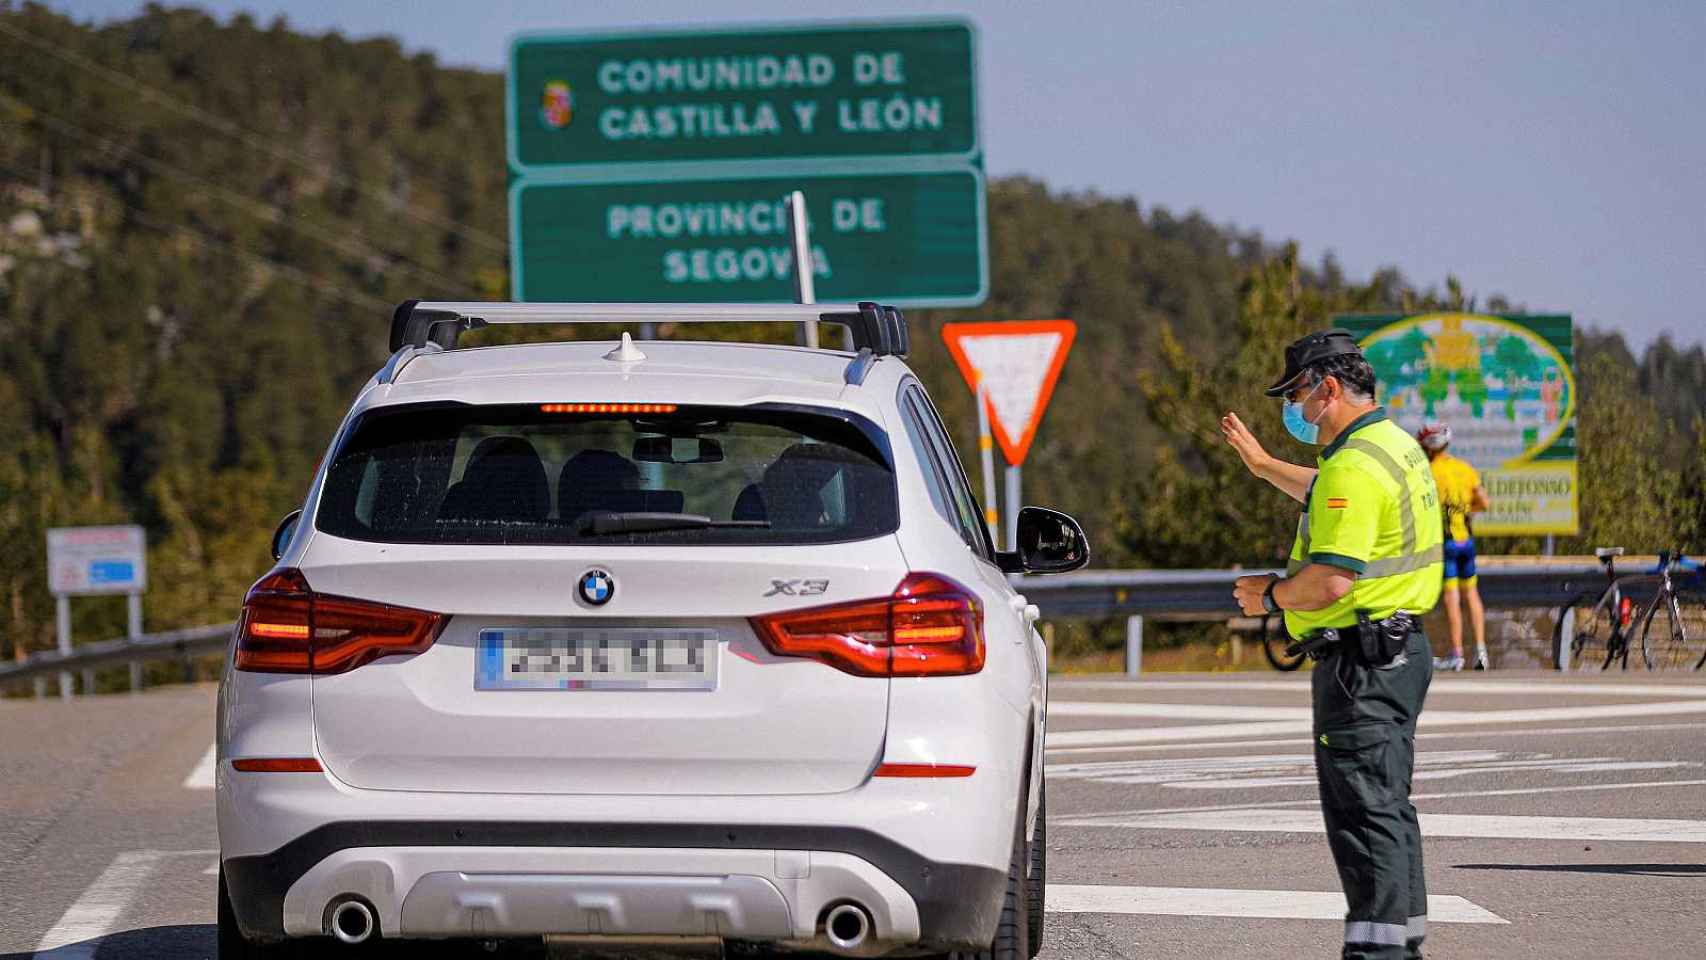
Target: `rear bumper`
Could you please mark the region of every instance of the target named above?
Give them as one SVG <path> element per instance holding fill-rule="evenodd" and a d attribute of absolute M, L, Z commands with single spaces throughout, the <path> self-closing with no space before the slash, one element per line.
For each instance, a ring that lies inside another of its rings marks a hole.
<path fill-rule="evenodd" d="M 835 902 L 854 901 L 867 909 L 874 924 L 872 952 L 916 944 L 942 950 L 985 947 L 993 938 L 1007 879 L 1004 871 L 982 866 L 934 862 L 886 837 L 853 827 L 541 822 L 349 821 L 322 825 L 267 854 L 229 857 L 222 861 L 234 911 L 245 934 L 260 939 L 320 934 L 327 906 L 334 898 L 354 893 L 373 903 L 383 937 L 526 936 L 545 934 L 689 936 L 784 942 L 817 947 L 818 919 Z"/>

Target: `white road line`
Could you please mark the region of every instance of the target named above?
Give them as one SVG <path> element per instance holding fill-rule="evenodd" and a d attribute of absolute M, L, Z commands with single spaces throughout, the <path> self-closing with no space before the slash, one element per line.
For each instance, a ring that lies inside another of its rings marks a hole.
<path fill-rule="evenodd" d="M 1443 814 L 1420 814 L 1421 831 L 1425 837 L 1446 837 L 1549 840 L 1706 843 L 1706 820 Z M 1319 811 L 1263 808 L 1241 811 L 1214 811 L 1141 815 L 1118 821 L 1066 818 L 1058 822 L 1068 826 L 1091 826 L 1148 829 L 1199 830 L 1242 832 L 1322 833 L 1324 829 Z"/>
<path fill-rule="evenodd" d="M 210 745 L 205 753 L 183 782 L 183 789 L 200 790 L 210 790 L 215 788 L 215 773 L 217 760 L 216 751 L 216 746 Z"/>
<path fill-rule="evenodd" d="M 1045 746 L 1052 749 L 1075 747 L 1094 747 L 1174 741 L 1241 739 L 1252 737 L 1309 734 L 1311 725 L 1306 716 L 1299 720 L 1274 720 L 1181 726 L 1049 732 Z M 1695 700 L 1490 711 L 1424 711 L 1419 720 L 1421 730 L 1552 721 L 1599 720 L 1634 717 L 1706 713 L 1706 700 Z M 1200 717 L 1201 705 L 1189 705 L 1192 717 Z M 1060 704 L 1070 711 L 1079 704 Z M 1051 714 L 1057 706 L 1050 704 Z"/>
<path fill-rule="evenodd" d="M 1047 764 L 1045 770 L 1055 779 L 1080 780 L 1131 785 L 1160 785 L 1175 789 L 1249 789 L 1316 785 L 1313 756 L 1290 753 L 1230 756 L 1142 758 Z M 1582 757 L 1489 750 L 1419 751 L 1415 757 L 1415 781 L 1431 781 L 1506 771 L 1553 774 L 1599 774 L 1701 767 L 1699 762 L 1670 760 L 1628 760 L 1616 757 Z"/>
<path fill-rule="evenodd" d="M 1136 703 L 1088 701 L 1051 701 L 1048 706 L 1048 716 L 1055 717 L 1147 718 L 1234 721 L 1309 720 L 1312 712 L 1308 706 L 1250 706 L 1227 704 Z"/>
<path fill-rule="evenodd" d="M 1589 681 L 1556 681 L 1546 678 L 1518 681 L 1444 677 L 1436 674 L 1429 691 L 1429 696 L 1462 694 L 1535 695 L 1697 697 L 1706 698 L 1706 684 L 1649 684 L 1597 683 Z M 1160 689 L 1175 690 L 1247 690 L 1295 692 L 1307 699 L 1310 684 L 1307 678 L 1295 680 L 1214 680 L 1146 679 L 1065 680 L 1056 678 L 1050 681 L 1051 689 L 1140 691 Z"/>
<path fill-rule="evenodd" d="M 1701 725 L 1696 722 L 1661 724 L 1635 724 L 1569 727 L 1529 728 L 1505 728 L 1487 731 L 1470 729 L 1417 734 L 1418 740 L 1439 738 L 1460 741 L 1466 738 L 1496 737 L 1502 739 L 1514 736 L 1554 736 L 1596 734 L 1614 734 L 1680 729 L 1699 730 Z M 1210 750 L 1262 748 L 1280 746 L 1299 746 L 1307 743 L 1296 738 L 1218 742 L 1193 742 L 1139 745 L 1059 748 L 1047 746 L 1049 756 L 1068 756 L 1117 753 L 1131 753 L 1182 750 Z"/>
<path fill-rule="evenodd" d="M 1317 796 L 1294 800 L 1270 800 L 1218 805 L 1195 805 L 1166 808 L 1148 808 L 1067 815 L 1049 818 L 1050 825 L 1075 826 L 1118 826 L 1102 821 L 1125 819 L 1140 815 L 1212 811 L 1257 810 L 1293 806 L 1314 807 L 1320 805 Z M 1543 787 L 1496 789 L 1412 794 L 1412 801 L 1426 801 L 1447 799 L 1632 789 L 1696 786 L 1706 785 L 1706 779 L 1581 784 Z"/>
<path fill-rule="evenodd" d="M 1342 892 L 1049 884 L 1046 893 L 1047 911 L 1057 913 L 1093 913 L 1236 917 L 1249 918 L 1343 920 L 1348 906 Z M 1507 924 L 1507 920 L 1459 896 L 1428 896 L 1428 920 L 1432 923 Z"/>
<path fill-rule="evenodd" d="M 92 958 L 99 945 L 96 940 L 108 932 L 146 880 L 162 856 L 160 852 L 143 850 L 121 853 L 97 878 L 46 933 L 35 948 L 38 956 L 54 950 L 53 960 L 71 960 L 75 958 Z"/>

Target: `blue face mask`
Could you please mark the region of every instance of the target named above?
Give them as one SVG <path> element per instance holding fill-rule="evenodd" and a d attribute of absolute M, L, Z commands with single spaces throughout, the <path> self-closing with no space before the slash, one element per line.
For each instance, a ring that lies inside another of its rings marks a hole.
<path fill-rule="evenodd" d="M 1318 383 L 1303 400 L 1298 402 L 1286 401 L 1283 407 L 1283 422 L 1289 433 L 1302 443 L 1313 445 L 1318 443 L 1319 433 L 1319 425 L 1308 420 L 1303 411 L 1304 404 L 1320 388 Z"/>

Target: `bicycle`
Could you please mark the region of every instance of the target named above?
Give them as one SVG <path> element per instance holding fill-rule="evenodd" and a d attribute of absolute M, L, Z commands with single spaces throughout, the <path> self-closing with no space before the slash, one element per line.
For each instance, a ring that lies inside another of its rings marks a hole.
<path fill-rule="evenodd" d="M 1659 589 L 1641 617 L 1641 644 L 1642 658 L 1649 670 L 1678 669 L 1699 670 L 1706 661 L 1706 631 L 1697 620 L 1694 637 L 1690 638 L 1682 601 L 1673 581 L 1672 572 L 1679 569 L 1701 572 L 1701 565 L 1688 559 L 1680 548 L 1673 553 L 1661 552 L 1656 572 L 1660 578 Z M 1665 624 L 1656 636 L 1652 629 L 1662 610 Z M 1690 611 L 1701 602 L 1696 600 L 1687 605 Z M 1701 647 L 1697 657 L 1692 645 Z"/>
<path fill-rule="evenodd" d="M 1598 660 L 1600 648 L 1605 654 L 1599 665 L 1602 670 L 1608 669 L 1613 661 L 1620 659 L 1625 670 L 1636 612 L 1633 600 L 1622 591 L 1622 580 L 1615 571 L 1615 558 L 1626 553 L 1623 547 L 1596 548 L 1595 554 L 1606 575 L 1607 585 L 1590 606 L 1587 602 L 1592 594 L 1579 594 L 1561 607 L 1554 628 L 1554 649 L 1561 649 L 1564 628 L 1570 621 L 1569 612 L 1575 608 L 1574 627 L 1564 665 L 1572 670 L 1581 668 L 1591 656 Z"/>
<path fill-rule="evenodd" d="M 1307 658 L 1307 654 L 1300 654 L 1295 657 L 1287 657 L 1285 651 L 1292 641 L 1281 619 L 1277 630 L 1271 628 L 1270 623 L 1276 619 L 1276 615 L 1268 614 L 1261 618 L 1260 639 L 1265 657 L 1274 669 L 1284 672 L 1290 672 L 1300 669 Z"/>

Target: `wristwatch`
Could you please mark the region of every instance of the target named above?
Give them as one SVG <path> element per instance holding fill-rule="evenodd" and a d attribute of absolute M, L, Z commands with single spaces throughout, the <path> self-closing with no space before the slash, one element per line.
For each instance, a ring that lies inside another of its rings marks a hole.
<path fill-rule="evenodd" d="M 1282 578 L 1272 577 L 1262 596 L 1264 610 L 1270 614 L 1282 612 L 1275 597 L 1275 588 Z"/>

